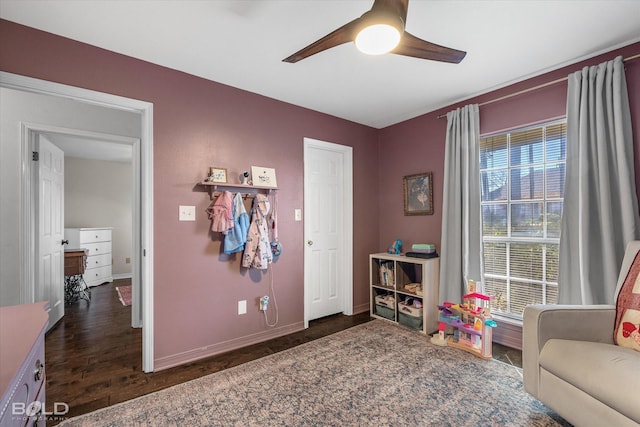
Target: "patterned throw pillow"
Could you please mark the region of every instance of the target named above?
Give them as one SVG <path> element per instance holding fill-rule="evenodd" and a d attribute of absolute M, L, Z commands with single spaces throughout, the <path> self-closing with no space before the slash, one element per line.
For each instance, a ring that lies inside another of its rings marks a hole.
<path fill-rule="evenodd" d="M 640 351 L 640 252 L 638 252 L 626 277 L 618 296 L 616 308 L 616 317 L 614 337 L 614 341 L 618 345 Z"/>

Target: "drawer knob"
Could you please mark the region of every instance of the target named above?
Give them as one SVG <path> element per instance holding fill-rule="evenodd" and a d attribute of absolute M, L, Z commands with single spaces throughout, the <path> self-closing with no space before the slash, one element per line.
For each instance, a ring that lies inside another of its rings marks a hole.
<path fill-rule="evenodd" d="M 35 366 L 34 375 L 34 380 L 36 381 L 40 381 L 44 372 L 44 366 L 39 359 L 36 362 Z"/>

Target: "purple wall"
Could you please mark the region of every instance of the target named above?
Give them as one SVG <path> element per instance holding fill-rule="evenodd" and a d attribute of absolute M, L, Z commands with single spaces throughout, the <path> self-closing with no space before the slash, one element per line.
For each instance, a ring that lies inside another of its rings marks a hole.
<path fill-rule="evenodd" d="M 274 267 L 275 288 L 278 296 L 280 334 L 302 326 L 303 317 L 303 222 L 293 222 L 294 208 L 303 208 L 303 138 L 308 137 L 353 147 L 354 171 L 354 238 L 354 307 L 368 307 L 368 254 L 378 249 L 378 218 L 370 203 L 377 198 L 377 189 L 370 184 L 377 181 L 377 131 L 371 128 L 196 77 L 6 21 L 0 19 L 0 70 L 146 101 L 154 103 L 154 163 L 155 317 L 154 326 L 155 358 L 159 367 L 199 351 L 207 352 L 210 346 L 237 346 L 255 339 L 268 331 L 256 300 L 267 292 L 268 276 L 240 268 L 240 257 L 227 259 L 221 253 L 219 237 L 211 235 L 205 210 L 210 202 L 208 195 L 194 185 L 205 177 L 209 166 L 227 167 L 229 172 L 247 170 L 252 164 L 276 168 L 279 189 L 279 236 L 285 250 Z M 178 205 L 196 205 L 197 222 L 178 222 Z M 237 300 L 247 299 L 249 314 L 237 316 Z"/>
<path fill-rule="evenodd" d="M 625 58 L 640 53 L 640 42 L 626 47 L 504 88 L 383 129 L 379 131 L 380 169 L 386 171 L 378 177 L 379 196 L 380 250 L 396 238 L 402 239 L 406 249 L 414 243 L 435 243 L 439 251 L 441 240 L 442 204 L 446 126 L 446 118 L 438 119 L 437 117 L 466 104 L 484 102 L 563 78 L 587 65 L 595 65 L 620 55 Z M 567 83 L 564 81 L 551 86 L 480 107 L 480 134 L 487 134 L 558 118 L 565 116 Z M 434 187 L 434 214 L 430 216 L 403 216 L 403 176 L 429 171 L 433 171 Z M 640 142 L 638 137 L 640 130 L 640 58 L 625 64 L 634 138 L 636 174 L 636 188 L 640 191 Z"/>
<path fill-rule="evenodd" d="M 220 239 L 209 235 L 205 209 L 210 201 L 207 194 L 194 187 L 211 165 L 227 167 L 230 172 L 258 165 L 276 168 L 279 187 L 279 234 L 285 251 L 273 268 L 280 311 L 280 326 L 297 328 L 303 320 L 303 222 L 293 222 L 293 209 L 303 207 L 303 138 L 307 137 L 352 146 L 354 158 L 354 307 L 368 305 L 368 253 L 383 251 L 394 238 L 402 238 L 406 247 L 418 242 L 440 243 L 443 168 L 446 120 L 436 117 L 466 103 L 485 101 L 562 77 L 584 65 L 596 64 L 620 54 L 627 56 L 640 52 L 640 43 L 503 89 L 384 129 L 378 130 L 298 107 L 6 21 L 0 19 L 0 70 L 146 101 L 154 103 L 155 273 L 155 359 L 160 362 L 222 343 L 232 346 L 249 341 L 265 331 L 262 316 L 252 304 L 267 291 L 268 281 L 262 274 L 241 270 L 238 258 L 228 260 L 220 254 Z M 562 116 L 565 108 L 566 82 L 481 108 L 481 132 L 487 133 Z M 433 172 L 435 213 L 431 216 L 405 217 L 403 213 L 402 176 L 428 171 Z M 637 133 L 640 125 L 640 60 L 626 64 L 636 148 L 636 165 L 640 164 Z M 196 205 L 198 220 L 194 223 L 177 221 L 178 205 Z M 248 299 L 248 315 L 236 316 L 236 301 Z"/>

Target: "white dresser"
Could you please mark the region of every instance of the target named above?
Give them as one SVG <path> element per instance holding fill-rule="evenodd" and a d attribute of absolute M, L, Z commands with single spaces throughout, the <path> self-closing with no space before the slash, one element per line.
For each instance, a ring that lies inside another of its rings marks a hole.
<path fill-rule="evenodd" d="M 113 281 L 112 270 L 112 227 L 104 227 L 102 228 L 65 228 L 65 239 L 69 241 L 68 245 L 68 249 L 73 249 L 78 248 L 87 249 L 88 253 L 86 264 L 86 268 L 83 276 L 84 280 L 89 287 L 94 286 Z"/>

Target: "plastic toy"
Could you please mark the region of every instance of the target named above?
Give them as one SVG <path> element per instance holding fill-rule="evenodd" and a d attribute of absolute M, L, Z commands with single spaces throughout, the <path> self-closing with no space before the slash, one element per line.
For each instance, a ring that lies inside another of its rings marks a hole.
<path fill-rule="evenodd" d="M 440 327 L 437 340 L 435 333 L 430 342 L 439 345 L 447 345 L 464 350 L 484 359 L 490 359 L 492 355 L 492 329 L 498 325 L 491 317 L 490 310 L 490 301 L 492 297 L 475 292 L 463 296 L 463 304 L 456 304 L 449 302 L 445 302 L 438 307 L 440 311 L 440 325 L 444 324 L 453 330 L 451 336 L 444 340 L 445 344 L 440 344 Z"/>
<path fill-rule="evenodd" d="M 396 239 L 389 247 L 387 251 L 387 253 L 392 254 L 401 254 L 402 242 L 400 239 Z"/>
<path fill-rule="evenodd" d="M 447 344 L 445 332 L 447 323 L 441 321 L 440 323 L 439 321 L 438 333 L 434 334 L 430 340 L 433 344 L 441 346 L 447 346 Z"/>

